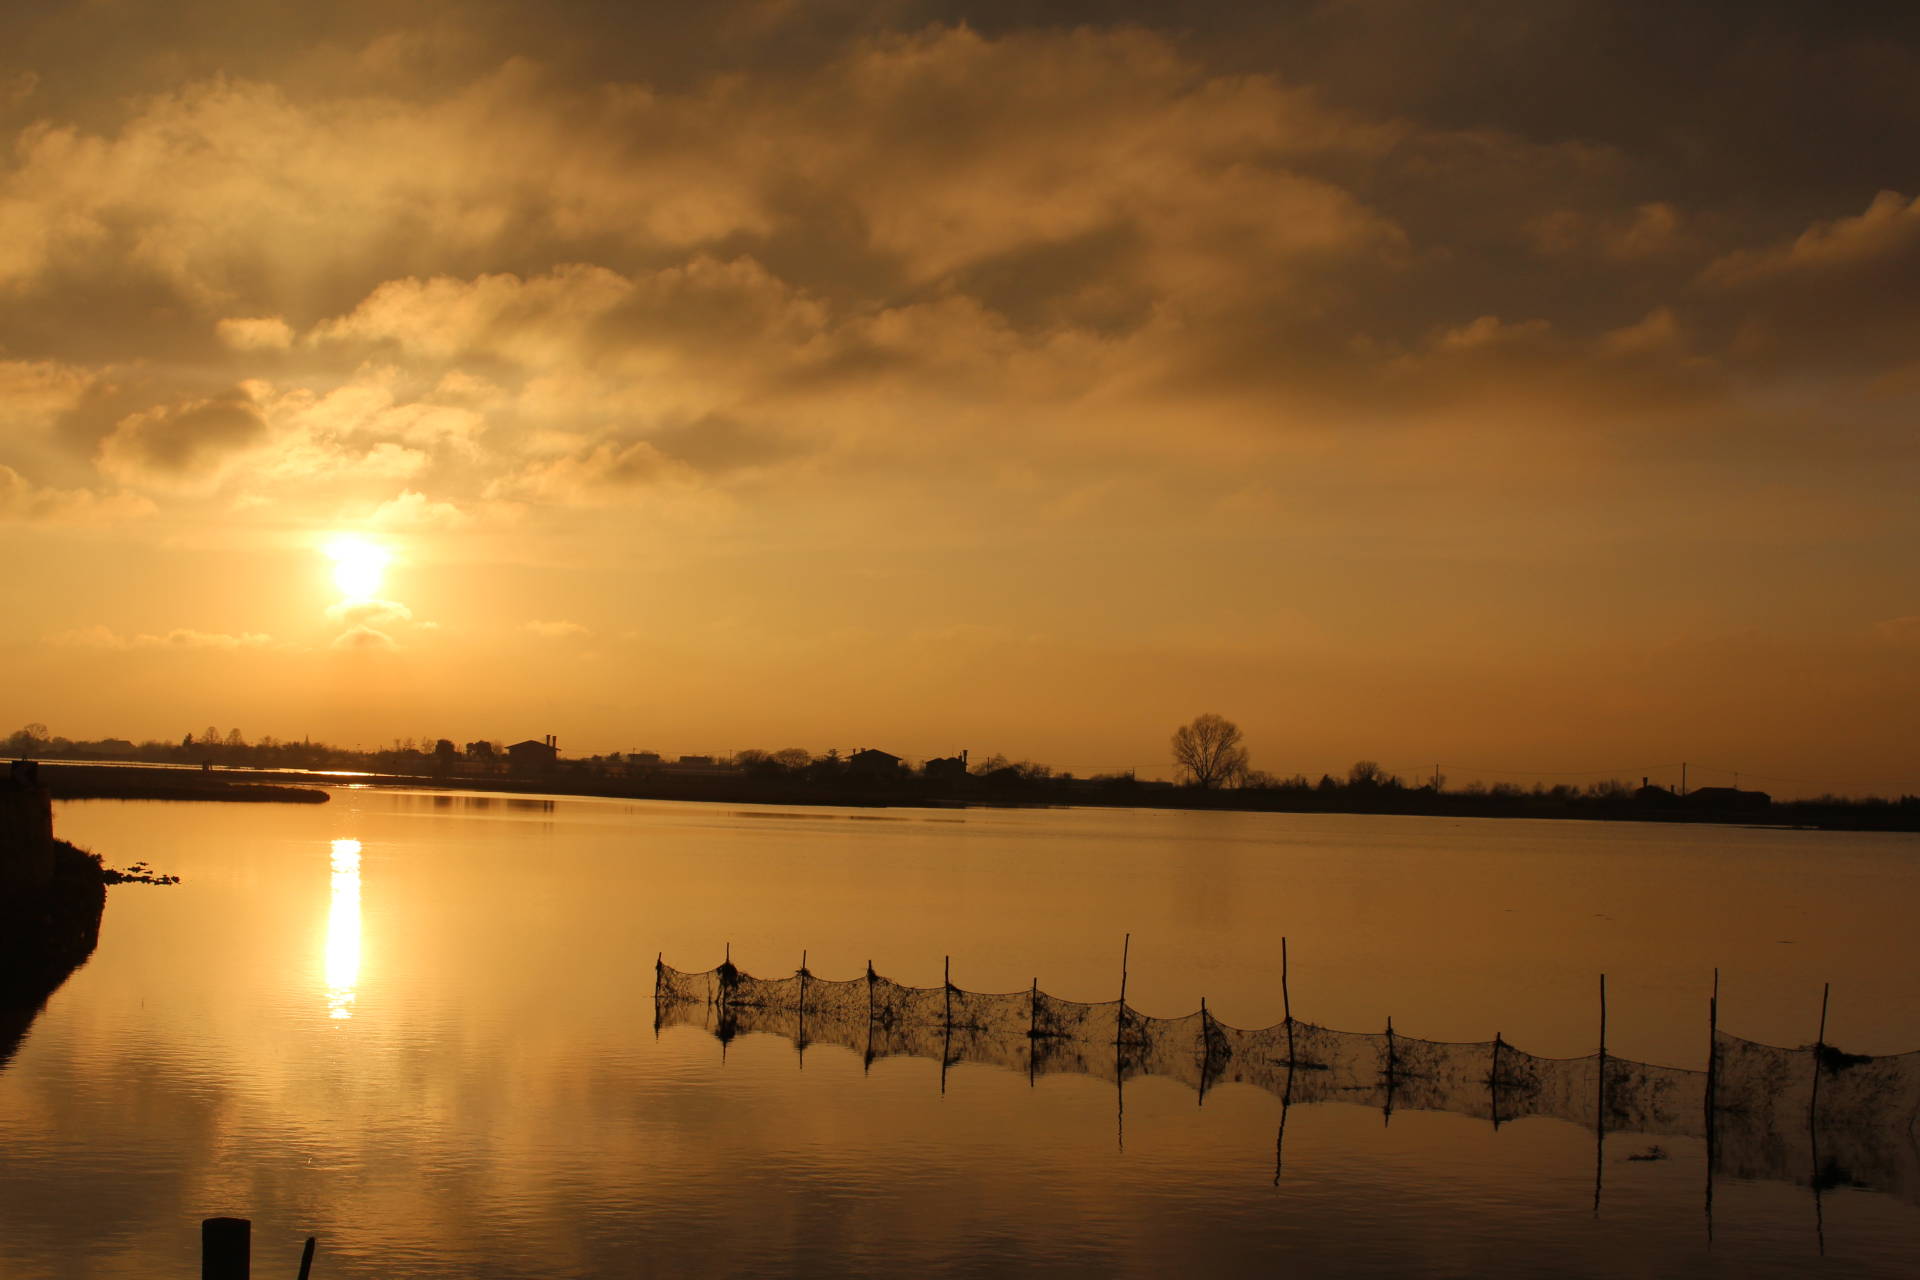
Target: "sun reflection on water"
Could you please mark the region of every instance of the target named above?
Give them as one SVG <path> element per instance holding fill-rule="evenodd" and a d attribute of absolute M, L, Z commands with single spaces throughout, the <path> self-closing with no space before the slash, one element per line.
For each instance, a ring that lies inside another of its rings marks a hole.
<path fill-rule="evenodd" d="M 325 976 L 329 1017 L 336 1020 L 352 1018 L 361 957 L 361 842 L 356 838 L 333 839 L 331 847 L 331 902 L 325 950 Z"/>

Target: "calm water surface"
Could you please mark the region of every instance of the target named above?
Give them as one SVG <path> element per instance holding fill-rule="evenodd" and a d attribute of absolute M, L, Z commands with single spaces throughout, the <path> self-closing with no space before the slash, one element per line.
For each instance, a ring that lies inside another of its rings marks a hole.
<path fill-rule="evenodd" d="M 807 811 L 339 789 L 325 807 L 77 802 L 58 807 L 57 829 L 120 866 L 144 858 L 186 883 L 113 888 L 97 954 L 55 996 L 0 1077 L 0 1276 L 193 1275 L 200 1218 L 225 1212 L 254 1219 L 256 1274 L 292 1276 L 303 1236 L 322 1237 L 316 1277 L 814 1274 L 1837 1275 L 1920 1274 L 1920 1211 L 1909 1194 L 1718 1178 L 1709 1239 L 1701 1142 L 1616 1136 L 1597 1152 L 1592 1131 L 1545 1117 L 1492 1126 L 1468 1117 L 1330 1104 L 1287 1108 L 1265 1091 L 1225 1084 L 1205 1096 L 1163 1079 L 1112 1082 L 956 1065 L 886 1058 L 750 1034 L 723 1045 L 696 1027 L 654 1028 L 652 962 L 705 969 L 724 953 L 750 972 L 853 977 L 867 964 L 904 983 L 938 984 L 947 955 L 959 986 L 1111 1000 L 1130 931 L 1129 1004 L 1151 1015 L 1209 1010 L 1243 1027 L 1280 1020 L 1280 936 L 1289 937 L 1294 1014 L 1335 1027 L 1509 1043 L 1560 1057 L 1594 1050 L 1597 974 L 1608 974 L 1608 1051 L 1652 1062 L 1702 1067 L 1712 968 L 1722 968 L 1722 1027 L 1780 1045 L 1814 1039 L 1824 981 L 1834 984 L 1827 1039 L 1875 1055 L 1920 1047 L 1920 980 L 1911 933 L 1920 899 L 1920 842 L 1911 837 L 1637 825 L 1127 811 Z"/>

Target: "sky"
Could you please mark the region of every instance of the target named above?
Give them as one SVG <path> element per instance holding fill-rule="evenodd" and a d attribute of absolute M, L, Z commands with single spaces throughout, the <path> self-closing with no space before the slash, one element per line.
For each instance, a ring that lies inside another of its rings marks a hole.
<path fill-rule="evenodd" d="M 0 12 L 0 533 L 5 549 L 0 732 L 33 720 L 66 737 L 176 737 L 209 726 L 372 746 L 407 737 L 559 738 L 563 753 L 877 747 L 914 758 L 971 748 L 1073 769 L 1168 775 L 1171 730 L 1206 710 L 1240 723 L 1257 769 L 1316 775 L 1369 757 L 1396 771 L 1554 781 L 1639 776 L 1808 792 L 1920 791 L 1920 91 L 1920 15 L 1861 5 L 1335 0 L 1247 4 L 611 3 L 147 4 L 100 0 Z M 388 557 L 376 583 L 335 580 L 342 538 Z"/>

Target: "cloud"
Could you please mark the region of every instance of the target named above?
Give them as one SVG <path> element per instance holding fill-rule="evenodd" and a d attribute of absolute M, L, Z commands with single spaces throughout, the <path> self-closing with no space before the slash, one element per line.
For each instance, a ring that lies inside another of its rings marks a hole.
<path fill-rule="evenodd" d="M 126 493 L 105 494 L 83 489 L 61 490 L 36 485 L 11 467 L 0 463 L 0 521 L 69 526 L 108 526 L 140 520 L 155 514 L 155 504 L 143 496 Z"/>
<path fill-rule="evenodd" d="M 227 634 L 206 632 L 187 628 L 177 628 L 162 634 L 119 634 L 103 624 L 49 635 L 46 642 L 55 646 L 119 651 L 156 649 L 188 651 L 200 650 L 227 651 L 262 649 L 273 645 L 272 636 L 258 633 Z"/>
<path fill-rule="evenodd" d="M 1428 74 L 1427 55 L 1464 37 L 1416 6 L 1368 0 L 1297 21 L 1201 4 L 1174 32 L 1143 8 L 1129 22 L 1033 23 L 996 9 L 963 26 L 914 4 L 856 21 L 788 8 L 728 8 L 724 41 L 694 44 L 643 14 L 624 15 L 650 53 L 616 65 L 593 56 L 571 11 L 511 51 L 476 29 L 449 40 L 372 25 L 324 51 L 257 49 L 217 77 L 181 72 L 86 103 L 40 90 L 0 174 L 0 345 L 47 374 L 36 419 L 59 418 L 52 439 L 187 522 L 209 509 L 311 522 L 370 512 L 375 526 L 430 534 L 502 523 L 595 547 L 577 510 L 650 533 L 663 522 L 836 524 L 911 515 L 916 529 L 1104 521 L 1153 490 L 1217 495 L 1262 468 L 1389 484 L 1410 433 L 1483 450 L 1479 479 L 1637 447 L 1687 413 L 1703 435 L 1736 439 L 1771 379 L 1825 371 L 1842 355 L 1884 368 L 1914 326 L 1895 279 L 1914 207 L 1832 184 L 1785 213 L 1743 206 L 1624 126 L 1639 107 L 1539 86 L 1559 126 Z M 1495 61 L 1539 81 L 1515 47 L 1560 51 L 1596 9 L 1566 21 L 1515 20 Z M 8 454 L 20 471 L 76 486 L 99 481 Z"/>
<path fill-rule="evenodd" d="M 1695 249 L 1698 243 L 1686 227 L 1683 213 L 1667 201 L 1652 201 L 1639 205 L 1629 213 L 1563 209 L 1533 219 L 1525 229 L 1536 250 L 1550 256 L 1594 255 L 1619 263 L 1638 263 L 1674 256 Z"/>
<path fill-rule="evenodd" d="M 1906 362 L 1920 336 L 1920 199 L 1882 190 L 1860 214 L 1817 221 L 1789 241 L 1727 253 L 1709 264 L 1699 277 L 1697 293 L 1709 306 L 1716 307 L 1733 334 L 1732 352 L 1757 364 L 1812 373 L 1835 367 L 1885 373 Z"/>
<path fill-rule="evenodd" d="M 399 650 L 399 646 L 392 636 L 368 625 L 354 625 L 331 641 L 330 648 L 338 651 L 359 652 L 391 652 Z"/>
<path fill-rule="evenodd" d="M 1729 254 L 1710 265 L 1703 278 L 1711 284 L 1732 285 L 1747 281 L 1816 276 L 1880 269 L 1893 262 L 1911 264 L 1920 252 L 1920 197 L 1910 199 L 1895 191 L 1881 190 L 1862 214 L 1818 222 L 1787 244 Z"/>
<path fill-rule="evenodd" d="M 261 351 L 286 350 L 292 345 L 292 331 L 284 319 L 277 317 L 225 318 L 216 323 L 216 331 L 221 342 L 234 351 Z"/>
<path fill-rule="evenodd" d="M 473 523 L 473 517 L 454 503 L 443 501 L 432 501 L 423 492 L 408 490 L 382 503 L 363 522 L 372 528 L 452 531 L 467 527 Z"/>
<path fill-rule="evenodd" d="M 238 386 L 217 396 L 142 411 L 123 418 L 99 447 L 99 465 L 104 472 L 126 482 L 154 488 L 205 489 L 249 449 L 265 441 L 267 426 L 250 390 Z"/>
<path fill-rule="evenodd" d="M 369 627 L 390 626 L 397 623 L 409 623 L 413 621 L 413 612 L 405 605 L 396 601 L 370 599 L 341 601 L 329 607 L 325 615 L 334 622 Z"/>
<path fill-rule="evenodd" d="M 687 468 L 674 463 L 647 441 L 604 440 L 557 458 L 533 463 L 492 483 L 485 493 L 488 498 L 526 498 L 559 505 L 597 505 L 619 501 L 634 490 L 688 478 Z"/>
<path fill-rule="evenodd" d="M 589 628 L 582 624 L 567 620 L 538 620 L 528 622 L 525 627 L 528 632 L 545 639 L 555 640 L 582 637 L 591 633 Z"/>
<path fill-rule="evenodd" d="M 14 431 L 39 430 L 49 424 L 58 413 L 71 407 L 83 393 L 89 380 L 85 370 L 57 361 L 43 360 L 0 360 L 0 423 Z"/>

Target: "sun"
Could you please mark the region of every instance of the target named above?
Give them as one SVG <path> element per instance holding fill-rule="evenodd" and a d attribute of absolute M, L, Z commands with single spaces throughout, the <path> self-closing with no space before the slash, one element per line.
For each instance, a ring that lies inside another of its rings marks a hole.
<path fill-rule="evenodd" d="M 330 540 L 322 550 L 334 563 L 333 577 L 335 583 L 349 600 L 363 600 L 373 598 L 379 591 L 385 569 L 392 557 L 387 550 L 363 538 L 351 535 L 343 535 Z"/>

